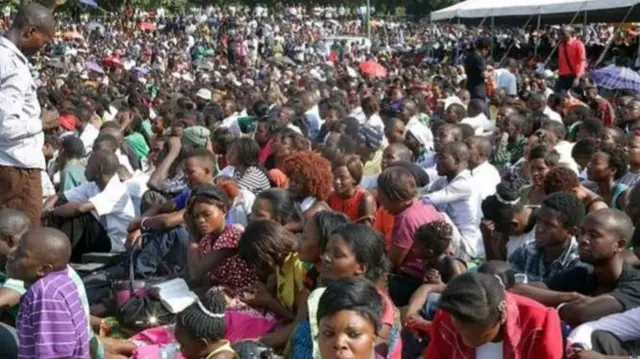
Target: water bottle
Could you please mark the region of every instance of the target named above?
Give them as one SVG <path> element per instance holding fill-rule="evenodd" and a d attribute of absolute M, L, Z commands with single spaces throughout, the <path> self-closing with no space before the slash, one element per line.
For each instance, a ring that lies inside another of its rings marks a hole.
<path fill-rule="evenodd" d="M 171 344 L 161 349 L 160 354 L 160 358 L 163 359 L 175 359 L 180 351 L 179 344 L 175 343 L 177 344 Z"/>

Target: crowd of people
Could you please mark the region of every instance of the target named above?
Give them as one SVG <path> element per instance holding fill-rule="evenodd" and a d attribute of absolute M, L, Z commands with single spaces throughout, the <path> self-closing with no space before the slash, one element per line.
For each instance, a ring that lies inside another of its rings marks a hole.
<path fill-rule="evenodd" d="M 370 22 L 372 39 L 359 36 L 366 22 L 362 10 L 328 9 L 205 8 L 171 16 L 162 8 L 147 13 L 127 5 L 117 18 L 71 20 L 33 2 L 3 20 L 4 35 L 0 40 L 0 256 L 0 338 L 2 358 L 356 358 L 588 359 L 640 356 L 640 250 L 640 183 L 640 95 L 632 89 L 605 90 L 590 78 L 595 50 L 614 29 L 600 24 L 578 30 L 565 26 L 526 31 L 469 29 L 379 19 Z M 152 284 L 181 278 L 195 296 L 181 309 L 158 299 Z M 604 62 L 635 59 L 637 35 L 629 28 L 615 35 L 614 49 Z M 546 69 L 536 64 L 557 45 L 557 50 Z"/>

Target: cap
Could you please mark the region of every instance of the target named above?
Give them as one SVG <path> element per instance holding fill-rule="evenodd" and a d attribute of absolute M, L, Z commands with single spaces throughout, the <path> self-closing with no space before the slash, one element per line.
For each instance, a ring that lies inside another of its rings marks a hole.
<path fill-rule="evenodd" d="M 76 127 L 77 119 L 74 115 L 68 114 L 64 114 L 66 115 L 61 115 L 58 120 L 59 125 L 63 128 L 68 131 L 74 131 Z"/>
<path fill-rule="evenodd" d="M 197 92 L 196 96 L 202 99 L 209 101 L 212 99 L 212 93 L 210 90 L 203 88 Z"/>

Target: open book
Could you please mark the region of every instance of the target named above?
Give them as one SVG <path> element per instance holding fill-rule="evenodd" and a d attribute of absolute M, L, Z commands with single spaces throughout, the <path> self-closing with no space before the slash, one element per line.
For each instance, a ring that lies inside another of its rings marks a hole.
<path fill-rule="evenodd" d="M 156 284 L 152 288 L 158 289 L 158 296 L 165 308 L 174 314 L 179 313 L 180 312 L 193 303 L 198 300 L 198 296 L 190 290 L 186 282 L 180 278 L 176 278 L 174 279 Z"/>

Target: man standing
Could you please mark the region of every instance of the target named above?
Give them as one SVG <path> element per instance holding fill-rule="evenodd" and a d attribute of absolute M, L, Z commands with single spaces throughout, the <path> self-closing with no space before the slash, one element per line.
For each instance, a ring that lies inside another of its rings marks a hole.
<path fill-rule="evenodd" d="M 516 60 L 512 58 L 508 58 L 506 68 L 497 69 L 495 73 L 496 77 L 497 88 L 505 90 L 508 96 L 517 97 L 518 92 L 517 89 L 517 79 L 516 75 L 518 66 L 518 64 Z"/>
<path fill-rule="evenodd" d="M 584 44 L 578 39 L 573 36 L 573 30 L 569 27 L 563 27 L 560 36 L 560 43 L 558 47 L 558 56 L 559 78 L 556 84 L 556 92 L 565 91 L 578 86 L 581 78 L 584 76 L 586 67 L 586 53 Z"/>
<path fill-rule="evenodd" d="M 470 94 L 470 99 L 478 99 L 486 101 L 486 91 L 485 78 L 487 77 L 486 64 L 485 58 L 488 56 L 491 46 L 491 40 L 487 38 L 479 38 L 476 42 L 474 50 L 469 53 L 465 59 L 465 72 L 467 76 L 467 89 Z"/>
<path fill-rule="evenodd" d="M 4 37 L 0 38 L 0 182 L 3 186 L 0 192 L 0 205 L 21 210 L 28 215 L 35 225 L 39 225 L 42 206 L 41 171 L 45 170 L 45 160 L 41 150 L 44 143 L 43 124 L 41 120 L 41 111 L 36 92 L 36 86 L 29 70 L 29 63 L 26 57 L 34 54 L 53 38 L 55 30 L 55 22 L 51 10 L 36 3 L 30 3 L 22 8 L 15 18 L 11 27 Z"/>

